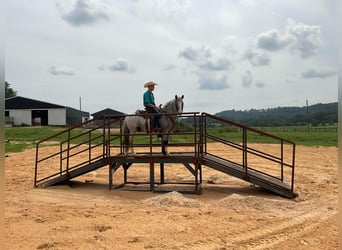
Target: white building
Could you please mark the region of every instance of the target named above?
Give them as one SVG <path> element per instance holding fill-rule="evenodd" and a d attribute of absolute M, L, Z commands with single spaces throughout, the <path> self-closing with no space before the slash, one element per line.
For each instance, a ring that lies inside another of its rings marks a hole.
<path fill-rule="evenodd" d="M 19 96 L 9 98 L 5 99 L 5 115 L 6 123 L 11 123 L 16 126 L 27 125 L 32 126 L 36 125 L 40 125 L 44 126 L 49 125 L 70 126 L 82 123 L 82 121 L 89 118 L 89 112 L 86 112 L 68 107 L 36 100 Z"/>

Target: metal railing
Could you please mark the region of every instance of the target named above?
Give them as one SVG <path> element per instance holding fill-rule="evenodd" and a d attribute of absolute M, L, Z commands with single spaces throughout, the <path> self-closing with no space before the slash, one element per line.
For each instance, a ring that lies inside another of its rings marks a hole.
<path fill-rule="evenodd" d="M 34 187 L 40 186 L 39 184 L 88 165 L 99 160 L 103 160 L 103 164 L 110 164 L 110 159 L 111 155 L 123 155 L 125 145 L 124 138 L 128 133 L 124 134 L 123 124 L 124 118 L 128 116 L 137 116 L 135 115 L 122 115 L 118 116 L 102 116 L 85 122 L 67 129 L 42 140 L 36 143 L 36 155 L 34 177 Z M 170 143 L 167 146 L 171 148 L 182 147 L 187 147 L 189 152 L 193 152 L 198 156 L 198 145 L 199 129 L 197 113 L 184 113 L 177 118 L 179 119 L 193 117 L 192 131 L 175 131 L 170 135 L 177 137 L 188 136 L 192 137 L 192 140 L 183 142 L 179 141 Z M 137 149 L 147 149 L 147 151 L 140 151 L 137 155 L 144 155 L 149 154 L 150 157 L 161 149 L 163 143 L 153 141 L 157 133 L 139 132 L 135 136 L 132 146 Z M 41 153 L 42 149 L 48 141 L 57 141 L 59 148 L 51 152 L 45 151 Z M 164 114 L 168 116 L 174 114 Z"/>
<path fill-rule="evenodd" d="M 186 148 L 184 152 L 193 153 L 198 156 L 200 130 L 199 123 L 200 117 L 198 112 L 189 112 L 178 115 L 177 120 L 187 119 L 187 126 L 192 129 L 183 128 L 177 125 L 177 122 L 173 131 L 169 135 L 169 140 L 166 146 L 172 150 L 172 148 L 179 148 L 181 147 Z M 142 156 L 151 158 L 154 153 L 162 153 L 161 147 L 163 147 L 162 136 L 168 133 L 152 133 L 148 131 L 140 131 L 134 134 L 134 138 L 132 142 L 132 146 L 134 149 L 136 157 Z M 109 157 L 113 155 L 121 155 L 125 154 L 125 137 L 130 135 L 129 133 L 124 131 L 123 122 L 125 117 L 132 116 L 142 116 L 134 114 L 135 115 L 126 115 L 121 118 L 119 124 L 119 129 L 108 132 L 108 139 L 107 137 L 108 147 L 107 151 Z M 176 115 L 172 113 L 165 113 L 162 115 Z M 153 116 L 153 114 L 149 114 L 146 116 Z M 159 141 L 156 139 L 158 135 Z M 177 153 L 181 153 L 178 149 Z"/>
<path fill-rule="evenodd" d="M 247 176 L 248 170 L 256 171 L 265 176 L 277 179 L 283 182 L 284 181 L 290 182 L 291 189 L 292 193 L 294 189 L 295 148 L 295 143 L 286 139 L 278 137 L 260 130 L 255 129 L 206 113 L 202 113 L 201 118 L 201 141 L 200 145 L 202 145 L 201 151 L 202 157 L 209 154 L 221 159 L 239 166 L 244 170 Z M 242 153 L 240 160 L 236 160 L 228 159 L 224 156 L 219 156 L 216 152 L 212 154 L 207 141 L 216 142 L 222 144 L 228 151 L 234 149 Z M 229 138 L 229 133 L 225 133 L 225 138 L 214 133 L 218 131 L 217 127 L 225 127 L 229 132 L 230 128 L 236 135 L 236 131 L 240 131 L 242 135 L 238 138 Z M 268 154 L 267 149 L 258 149 L 258 144 L 257 137 L 259 137 L 261 143 L 266 141 L 269 148 L 273 145 L 280 145 L 278 152 L 275 155 L 274 150 Z M 262 159 L 260 166 L 254 168 L 251 158 L 255 161 Z M 265 165 L 270 165 L 274 166 L 275 163 L 275 167 L 271 169 Z M 215 129 L 211 130 L 211 127 L 216 125 Z M 286 171 L 287 168 L 290 171 Z"/>
<path fill-rule="evenodd" d="M 212 155 L 227 162 L 237 165 L 247 174 L 250 169 L 265 176 L 277 179 L 283 182 L 289 182 L 293 193 L 294 185 L 295 150 L 295 143 L 262 131 L 241 125 L 207 113 L 190 112 L 179 115 L 178 120 L 186 119 L 187 128 L 178 127 L 171 133 L 172 138 L 168 145 L 170 153 L 174 149 L 178 154 L 185 153 L 190 153 L 199 161 L 203 161 L 203 156 Z M 125 133 L 123 127 L 124 117 L 133 115 L 123 115 L 115 117 L 102 116 L 85 122 L 79 125 L 72 127 L 38 142 L 36 146 L 36 155 L 34 179 L 34 188 L 44 182 L 96 162 L 102 160 L 104 165 L 110 164 L 111 156 L 124 155 L 124 137 L 130 134 Z M 134 157 L 147 157 L 152 161 L 156 154 L 160 157 L 168 157 L 161 153 L 162 142 L 155 141 L 156 133 L 140 132 L 135 135 L 133 146 L 137 151 Z M 276 154 L 272 151 L 267 153 L 267 148 L 259 149 L 255 139 L 258 135 L 263 141 L 272 139 L 274 145 L 280 146 Z M 47 141 L 58 141 L 59 148 L 53 152 L 44 151 L 41 155 L 41 150 Z M 218 151 L 211 148 L 209 142 L 217 142 L 224 147 Z M 227 128 L 228 133 L 217 134 L 218 128 Z M 230 138 L 230 134 L 236 136 L 236 131 L 241 133 L 240 137 Z M 257 159 L 262 159 L 263 163 L 255 163 Z M 233 157 L 226 157 L 231 151 Z M 212 129 L 213 125 L 217 128 Z M 230 129 L 234 132 L 229 133 Z M 238 159 L 234 159 L 239 155 Z"/>
<path fill-rule="evenodd" d="M 113 120 L 106 116 L 102 116 L 64 130 L 40 141 L 36 143 L 36 153 L 34 177 L 34 187 L 37 187 L 41 183 L 70 172 L 99 160 L 106 160 L 106 128 L 111 126 Z M 46 144 L 51 145 L 51 141 L 53 145 L 57 145 L 60 147 L 52 152 L 45 151 L 41 153 L 43 147 L 46 147 Z"/>

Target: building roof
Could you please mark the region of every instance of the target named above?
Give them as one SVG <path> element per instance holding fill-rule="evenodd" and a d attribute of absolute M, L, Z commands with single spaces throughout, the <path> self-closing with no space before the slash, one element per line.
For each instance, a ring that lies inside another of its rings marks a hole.
<path fill-rule="evenodd" d="M 107 109 L 104 109 L 95 113 L 91 114 L 93 117 L 97 117 L 105 115 L 106 116 L 117 116 L 124 115 L 124 113 L 109 108 L 105 108 Z"/>
<path fill-rule="evenodd" d="M 15 97 L 6 98 L 5 101 L 5 109 L 54 109 L 67 108 L 64 106 L 50 103 L 32 99 L 20 96 L 13 96 Z"/>

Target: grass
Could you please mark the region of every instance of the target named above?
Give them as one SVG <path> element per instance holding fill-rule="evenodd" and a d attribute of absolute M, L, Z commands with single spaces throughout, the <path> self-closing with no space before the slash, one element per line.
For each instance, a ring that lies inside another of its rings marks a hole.
<path fill-rule="evenodd" d="M 312 146 L 336 146 L 337 148 L 338 142 L 338 133 L 334 131 L 323 132 L 307 131 L 275 131 L 273 132 L 266 132 L 269 134 L 288 140 L 293 142 L 297 145 Z M 208 133 L 212 134 L 218 137 L 228 139 L 235 142 L 240 142 L 242 137 L 242 131 L 232 131 L 228 129 L 219 128 L 208 129 Z M 247 133 L 248 142 L 259 143 L 278 143 L 278 140 L 274 140 L 264 136 L 262 136 L 257 133 L 251 132 Z"/>
<path fill-rule="evenodd" d="M 287 139 L 292 141 L 299 145 L 310 146 L 333 146 L 337 147 L 338 145 L 338 133 L 336 132 L 275 132 L 273 134 L 283 138 L 287 138 Z"/>
<path fill-rule="evenodd" d="M 61 132 L 67 130 L 63 127 L 44 126 L 42 127 L 11 127 L 5 129 L 5 152 L 20 152 L 27 149 L 34 148 L 37 142 L 53 135 Z M 77 137 L 71 141 L 75 144 L 83 142 L 89 139 L 87 134 L 85 135 L 81 135 L 88 130 L 80 128 L 72 131 L 69 137 Z M 67 138 L 67 132 L 65 134 L 55 137 L 46 145 L 59 145 L 59 143 L 65 141 Z M 101 131 L 95 131 L 92 133 L 92 137 L 101 135 Z M 95 141 L 92 143 L 100 142 L 100 138 Z"/>
<path fill-rule="evenodd" d="M 5 129 L 5 152 L 21 152 L 27 149 L 34 148 L 37 142 L 50 136 L 65 130 L 65 128 L 61 127 L 45 126 L 47 127 L 13 127 Z M 337 147 L 338 143 L 338 139 L 337 132 L 333 130 L 325 132 L 293 130 L 288 130 L 284 129 L 280 130 L 274 129 L 274 131 L 269 133 L 276 136 L 292 141 L 298 145 L 311 146 L 333 146 Z M 225 138 L 236 142 L 240 142 L 242 137 L 242 131 L 233 130 L 228 127 L 221 127 L 219 128 L 209 128 L 207 132 L 221 138 Z M 253 132 L 248 132 L 247 134 L 248 142 L 257 143 L 277 143 L 280 141 L 273 140 Z M 81 143 L 89 140 L 89 134 L 82 134 L 88 130 L 80 128 L 73 131 L 70 136 L 73 137 L 77 137 L 71 142 L 74 144 Z M 180 136 L 174 135 L 172 141 L 175 142 L 191 142 L 194 140 L 192 135 L 186 135 Z M 47 145 L 56 145 L 67 139 L 66 135 L 53 138 Z M 92 143 L 98 143 L 102 141 L 102 138 L 93 139 L 96 137 L 101 135 L 101 131 L 93 131 L 91 134 Z M 148 143 L 150 137 L 144 136 L 136 136 L 135 143 Z"/>

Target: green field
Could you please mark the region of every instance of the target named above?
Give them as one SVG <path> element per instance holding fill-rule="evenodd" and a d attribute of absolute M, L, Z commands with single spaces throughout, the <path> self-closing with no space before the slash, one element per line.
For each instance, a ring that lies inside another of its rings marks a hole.
<path fill-rule="evenodd" d="M 5 152 L 20 152 L 26 149 L 34 148 L 37 142 L 51 136 L 66 130 L 64 127 L 42 126 L 44 127 L 11 127 L 5 129 Z M 55 137 L 46 145 L 59 145 L 59 143 L 66 140 L 67 134 Z M 70 135 L 71 137 L 77 135 L 81 134 L 87 131 L 86 129 L 80 129 L 74 129 Z M 87 140 L 86 135 L 76 138 L 72 143 L 80 143 Z M 100 131 L 95 131 L 94 133 L 99 136 L 101 135 Z"/>
<path fill-rule="evenodd" d="M 5 152 L 20 152 L 35 147 L 38 141 L 65 130 L 65 128 L 47 126 L 45 127 L 11 127 L 5 129 Z M 338 136 L 337 129 L 317 129 L 308 131 L 305 129 L 287 129 L 283 127 L 282 129 L 276 128 L 265 128 L 261 130 L 273 135 L 292 141 L 297 145 L 312 146 L 333 146 L 337 147 L 338 143 Z M 221 127 L 217 128 L 209 128 L 207 132 L 221 138 L 228 138 L 233 141 L 240 142 L 241 140 L 242 132 L 240 131 L 232 130 L 227 127 Z M 277 143 L 277 141 L 271 140 L 267 137 L 261 136 L 257 133 L 249 132 L 247 134 L 248 142 L 257 143 Z M 78 143 L 86 141 L 88 138 L 88 134 L 81 135 L 88 130 L 85 129 L 75 129 L 70 136 L 80 135 L 72 143 Z M 173 142 L 191 142 L 193 139 L 192 135 L 173 136 Z M 60 137 L 53 138 L 51 142 L 46 145 L 57 145 L 66 139 L 66 136 L 58 136 Z M 135 142 L 145 142 L 149 140 L 141 136 L 136 138 Z M 101 131 L 95 131 L 92 133 L 92 137 L 101 136 Z M 101 141 L 102 138 L 99 138 L 92 143 Z"/>

